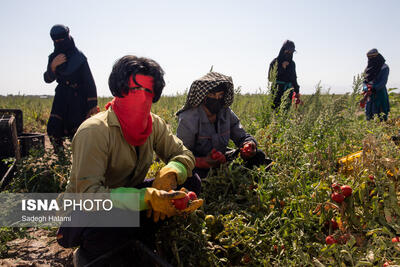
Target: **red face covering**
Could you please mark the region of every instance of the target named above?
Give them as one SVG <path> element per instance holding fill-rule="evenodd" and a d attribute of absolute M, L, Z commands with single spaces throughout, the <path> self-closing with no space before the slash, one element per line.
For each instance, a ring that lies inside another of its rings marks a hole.
<path fill-rule="evenodd" d="M 114 97 L 114 99 L 106 105 L 106 110 L 111 104 L 111 106 L 117 117 L 120 123 L 124 137 L 129 144 L 133 146 L 139 146 L 143 145 L 152 131 L 152 119 L 150 113 L 152 102 L 154 96 L 153 89 L 153 83 L 154 85 L 153 77 L 137 74 L 135 78 L 138 83 L 142 85 L 141 87 L 135 83 L 132 76 L 130 76 L 129 85 L 130 88 L 129 93 L 122 98 L 118 97 Z"/>

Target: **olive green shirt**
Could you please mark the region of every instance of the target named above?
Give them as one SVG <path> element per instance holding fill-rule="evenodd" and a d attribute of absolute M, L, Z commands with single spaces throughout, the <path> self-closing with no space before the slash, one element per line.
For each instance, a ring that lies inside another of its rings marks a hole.
<path fill-rule="evenodd" d="M 72 142 L 72 169 L 66 192 L 77 193 L 88 192 L 86 193 L 109 192 L 111 188 L 126 187 L 134 187 L 143 182 L 150 167 L 153 161 L 153 151 L 166 163 L 170 161 L 177 161 L 183 164 L 187 170 L 187 176 L 191 177 L 195 162 L 193 154 L 183 145 L 182 141 L 172 134 L 164 120 L 158 116 L 151 113 L 152 119 L 152 131 L 146 142 L 138 148 L 132 146 L 125 140 L 117 116 L 110 107 L 109 109 L 94 116 L 83 122 L 77 131 Z"/>

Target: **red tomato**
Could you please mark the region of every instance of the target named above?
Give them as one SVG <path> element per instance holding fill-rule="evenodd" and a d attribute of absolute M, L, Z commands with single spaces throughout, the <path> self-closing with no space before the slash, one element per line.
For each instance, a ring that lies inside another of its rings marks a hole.
<path fill-rule="evenodd" d="M 173 205 L 174 203 L 175 208 L 179 210 L 183 210 L 187 208 L 189 200 L 189 196 L 187 194 L 184 198 L 176 199 L 172 200 Z"/>
<path fill-rule="evenodd" d="M 374 175 L 369 175 L 369 179 L 372 181 L 374 181 Z"/>
<path fill-rule="evenodd" d="M 341 189 L 344 196 L 347 197 L 351 195 L 352 193 L 352 189 L 351 187 L 347 185 L 343 185 L 342 187 L 341 185 Z"/>
<path fill-rule="evenodd" d="M 390 266 L 391 262 L 387 261 L 383 264 L 383 267 L 385 267 Z"/>
<path fill-rule="evenodd" d="M 338 240 L 334 240 L 336 239 L 332 236 L 330 235 L 326 237 L 326 244 L 330 245 L 338 242 L 336 241 Z"/>
<path fill-rule="evenodd" d="M 338 203 L 342 203 L 343 202 L 345 198 L 343 194 L 341 193 L 339 193 L 335 192 L 331 194 L 331 199 L 334 201 Z"/>
<path fill-rule="evenodd" d="M 197 199 L 197 196 L 195 192 L 190 191 L 188 194 L 187 194 L 190 199 L 191 201 L 192 199 L 192 201 Z"/>
<path fill-rule="evenodd" d="M 395 243 L 400 242 L 400 238 L 399 237 L 395 237 L 393 238 L 392 239 L 392 243 Z"/>
<path fill-rule="evenodd" d="M 331 186 L 333 190 L 333 191 L 337 192 L 341 191 L 340 190 L 341 185 L 337 183 L 333 183 Z"/>

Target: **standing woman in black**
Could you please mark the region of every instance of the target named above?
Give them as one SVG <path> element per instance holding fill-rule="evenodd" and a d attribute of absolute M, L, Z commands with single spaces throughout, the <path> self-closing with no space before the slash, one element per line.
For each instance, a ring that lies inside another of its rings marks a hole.
<path fill-rule="evenodd" d="M 88 117 L 98 112 L 96 86 L 93 78 L 86 58 L 84 54 L 76 48 L 73 38 L 69 35 L 69 28 L 63 25 L 58 24 L 51 28 L 50 35 L 54 43 L 54 52 L 50 54 L 46 71 L 44 74 L 44 79 L 46 83 L 50 83 L 56 80 L 58 84 L 55 90 L 55 94 L 51 112 L 47 127 L 47 132 L 56 153 L 63 151 L 63 137 L 72 138 L 80 124 Z"/>
<path fill-rule="evenodd" d="M 300 103 L 299 96 L 299 86 L 297 82 L 296 66 L 293 60 L 293 54 L 295 51 L 295 46 L 294 41 L 286 40 L 280 50 L 278 57 L 272 60 L 269 67 L 269 80 L 272 82 L 273 77 L 272 72 L 274 69 L 275 63 L 277 67 L 276 80 L 277 91 L 274 94 L 273 109 L 279 109 L 282 99 L 282 97 L 286 90 L 291 90 L 288 101 L 287 110 L 290 106 L 291 100 L 294 92 L 295 93 L 296 103 Z"/>

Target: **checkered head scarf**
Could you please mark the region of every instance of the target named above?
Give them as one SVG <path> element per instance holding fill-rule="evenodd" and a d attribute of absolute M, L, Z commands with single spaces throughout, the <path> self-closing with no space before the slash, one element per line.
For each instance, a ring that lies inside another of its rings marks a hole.
<path fill-rule="evenodd" d="M 191 85 L 185 104 L 176 114 L 177 115 L 184 111 L 194 107 L 198 107 L 203 101 L 207 95 L 209 93 L 218 86 L 222 84 L 226 84 L 226 90 L 224 96 L 224 107 L 228 107 L 233 103 L 234 97 L 233 85 L 232 78 L 228 76 L 215 72 L 210 72 L 202 77 L 194 81 Z"/>

